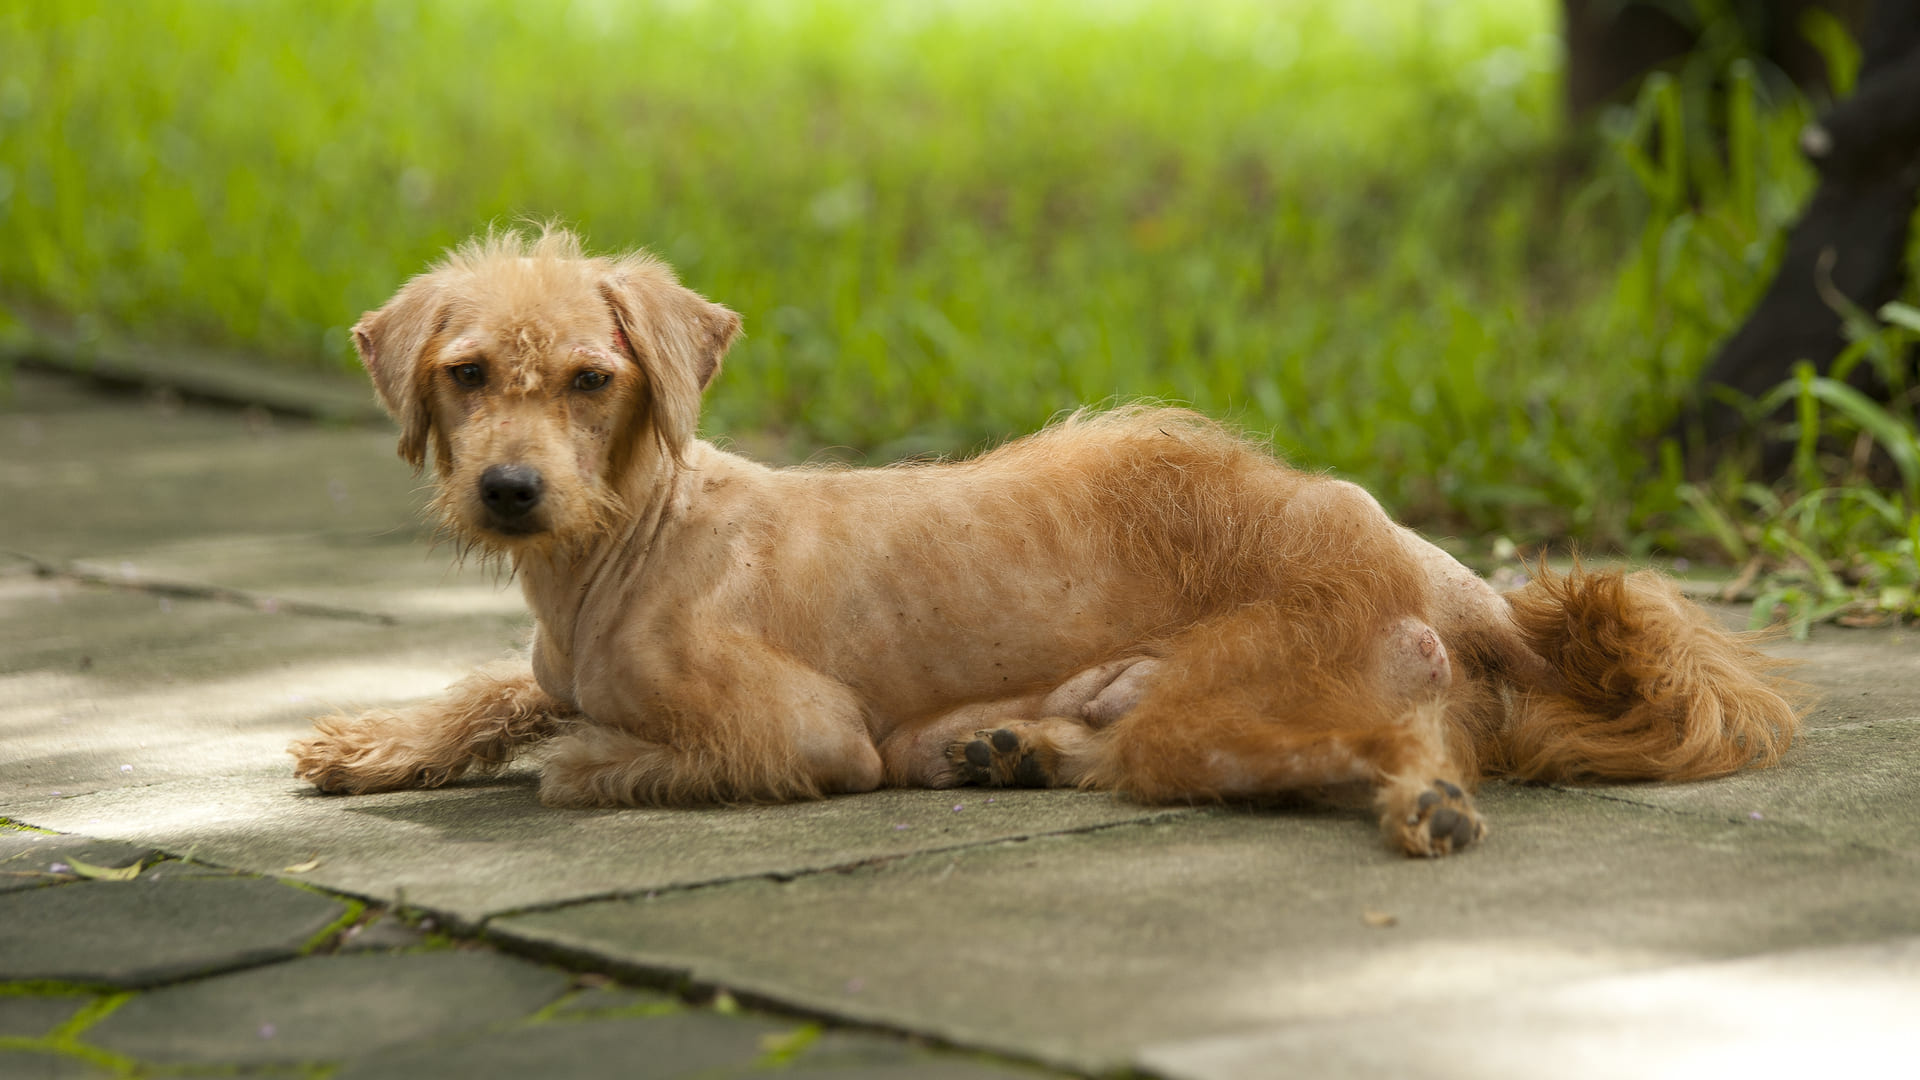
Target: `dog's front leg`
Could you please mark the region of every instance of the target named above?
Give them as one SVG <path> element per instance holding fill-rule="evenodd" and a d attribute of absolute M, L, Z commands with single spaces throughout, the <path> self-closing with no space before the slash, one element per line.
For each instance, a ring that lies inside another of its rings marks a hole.
<path fill-rule="evenodd" d="M 882 763 L 867 726 L 865 705 L 850 687 L 795 660 L 790 654 L 747 636 L 687 629 L 669 646 L 616 655 L 580 680 L 575 693 L 590 722 L 566 734 L 544 767 L 542 801 L 557 806 L 677 805 L 788 801 L 872 790 L 882 783 Z"/>
<path fill-rule="evenodd" d="M 514 659 L 494 663 L 454 685 L 442 698 L 400 709 L 379 709 L 353 716 L 343 714 L 315 719 L 316 736 L 293 742 L 288 749 L 296 758 L 295 774 L 325 792 L 351 794 L 440 786 L 468 771 L 493 769 L 511 760 L 519 746 L 551 736 L 574 711 L 540 689 L 526 660 Z"/>

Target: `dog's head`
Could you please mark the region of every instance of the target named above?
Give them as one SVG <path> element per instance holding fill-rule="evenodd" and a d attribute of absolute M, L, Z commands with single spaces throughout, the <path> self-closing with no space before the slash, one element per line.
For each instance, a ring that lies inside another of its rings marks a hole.
<path fill-rule="evenodd" d="M 383 307 L 362 317 L 351 336 L 384 405 L 402 427 L 398 453 L 419 470 L 431 446 L 439 491 L 435 509 L 454 532 L 489 549 L 509 551 L 587 535 L 617 512 L 635 476 L 654 476 L 681 456 L 695 435 L 702 394 L 740 328 L 739 316 L 679 285 L 670 267 L 648 255 L 586 258 L 573 234 L 550 228 L 534 239 L 512 232 L 469 241 L 406 286 Z"/>

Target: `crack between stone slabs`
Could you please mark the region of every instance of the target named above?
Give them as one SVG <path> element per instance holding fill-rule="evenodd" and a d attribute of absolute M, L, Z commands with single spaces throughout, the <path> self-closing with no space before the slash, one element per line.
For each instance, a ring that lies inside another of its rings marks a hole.
<path fill-rule="evenodd" d="M 447 934 L 475 939 L 502 952 L 584 970 L 612 974 L 628 982 L 663 987 L 681 994 L 701 986 L 724 990 L 749 1008 L 919 1039 L 950 1050 L 984 1052 L 1001 1059 L 1038 1065 L 1056 1071 L 1083 1076 L 1096 1075 L 1135 1080 L 1160 1076 L 1133 1063 L 1093 1074 L 1078 1062 L 1026 1050 L 969 1042 L 872 1018 L 855 1011 L 834 1011 L 793 1001 L 768 990 L 746 990 L 696 979 L 690 969 L 646 964 L 492 931 L 490 924 L 495 920 L 650 894 L 681 893 L 754 880 L 785 882 L 831 873 L 844 873 L 912 858 L 1003 846 L 1043 838 L 1091 834 L 1115 829 L 1140 827 L 1216 813 L 1213 807 L 1182 807 L 1156 810 L 1125 820 L 1015 835 L 863 858 L 789 872 L 773 871 L 732 876 L 650 890 L 625 890 L 505 911 L 471 922 L 428 905 L 409 903 L 403 894 L 391 897 L 295 879 L 280 870 L 248 870 L 200 859 L 196 847 L 180 855 L 165 845 L 151 845 L 162 861 L 174 860 L 216 871 L 276 880 L 288 886 L 343 899 L 349 906 L 349 916 L 359 916 L 362 905 L 374 905 L 396 915 L 409 910 L 433 917 Z M 301 957 L 309 954 L 314 944 L 338 927 L 332 927 L 302 948 Z M 9 824 L 39 828 L 10 817 Z M 84 838 L 113 841 L 112 836 Z M 79 838 L 84 834 L 55 833 Z"/>
<path fill-rule="evenodd" d="M 753 985 L 750 976 L 743 982 L 697 976 L 691 967 L 647 963 L 604 955 L 587 948 L 482 932 L 476 937 L 482 944 L 503 953 L 559 967 L 608 975 L 623 983 L 661 990 L 697 1008 L 711 1008 L 710 1000 L 721 995 L 757 1012 L 915 1040 L 934 1048 L 969 1054 L 983 1054 L 1000 1061 L 1016 1062 L 1074 1076 L 1121 1080 L 1160 1080 L 1165 1074 L 1148 1070 L 1135 1060 L 1094 1069 L 1068 1055 L 1058 1055 L 1033 1048 L 986 1042 L 878 1016 L 852 1002 L 841 1008 L 819 1003 L 807 1003 L 779 989 Z"/>
<path fill-rule="evenodd" d="M 0 359 L 10 360 L 19 369 L 81 381 L 116 395 L 162 392 L 184 402 L 238 412 L 258 410 L 269 415 L 308 422 L 378 427 L 385 418 L 364 392 L 350 393 L 343 383 L 340 393 L 315 392 L 322 384 L 295 374 L 284 374 L 265 382 L 256 377 L 234 378 L 235 366 L 217 360 L 210 375 L 206 370 L 204 350 L 166 349 L 170 355 L 189 357 L 190 364 L 159 364 L 121 349 L 63 339 L 40 330 L 25 341 L 0 347 Z M 302 386 L 289 385 L 288 378 L 300 381 Z"/>
<path fill-rule="evenodd" d="M 1920 724 L 1920 714 L 1909 716 L 1902 716 L 1879 718 L 1867 720 L 1856 720 L 1834 724 L 1825 724 L 1815 729 L 1811 729 L 1811 733 L 1861 730 L 1885 724 L 1894 724 L 1907 725 Z"/>
<path fill-rule="evenodd" d="M 691 968 L 648 964 L 607 956 L 576 947 L 482 934 L 479 942 L 499 952 L 566 969 L 609 975 L 621 983 L 661 990 L 697 1011 L 714 1009 L 714 999 L 722 996 L 753 1012 L 914 1041 L 924 1047 L 965 1055 L 982 1055 L 997 1063 L 1010 1062 L 1076 1077 L 1100 1078 L 1104 1080 L 1162 1080 L 1165 1074 L 1147 1070 L 1136 1062 L 1093 1070 L 1078 1061 L 1029 1048 L 971 1040 L 874 1016 L 870 1011 L 853 1008 L 838 1009 L 799 1001 L 776 989 L 753 988 L 740 983 L 697 977 Z M 756 1077 L 770 1072 L 763 1069 L 752 1072 Z"/>
<path fill-rule="evenodd" d="M 63 833 L 30 823 L 31 809 L 7 817 L 8 822 L 55 835 L 84 837 L 91 840 L 144 844 L 160 855 L 227 872 L 269 877 L 294 886 L 317 889 L 393 909 L 420 912 L 461 933 L 484 935 L 494 920 L 561 910 L 596 903 L 699 890 L 751 881 L 766 880 L 782 883 L 825 874 L 844 873 L 921 856 L 934 856 L 1052 837 L 1082 835 L 1119 828 L 1143 826 L 1213 813 L 1209 807 L 1182 807 L 1152 811 L 1140 817 L 1057 830 L 1047 830 L 884 855 L 869 856 L 821 866 L 784 871 L 758 871 L 648 889 L 619 889 L 486 914 L 474 920 L 408 899 L 403 892 L 387 895 L 306 881 L 275 868 L 252 870 L 203 859 L 196 844 L 183 852 L 166 843 L 95 834 Z M 162 780 L 146 786 L 159 787 L 183 781 Z M 86 799 L 102 791 L 61 798 Z"/>
<path fill-rule="evenodd" d="M 649 889 L 615 890 L 490 913 L 468 926 L 475 932 L 484 933 L 495 920 L 559 911 L 589 904 L 684 893 L 752 881 L 771 881 L 783 884 L 815 876 L 846 873 L 914 858 L 989 848 L 1045 838 L 1084 835 L 1115 829 L 1153 825 L 1176 819 L 1211 814 L 1211 808 L 1182 808 L 1153 811 L 1144 816 L 1071 828 L 1030 832 L 1011 836 L 919 849 L 894 854 L 874 855 L 832 864 L 787 871 L 759 871 Z"/>
<path fill-rule="evenodd" d="M 1616 794 L 1578 787 L 1550 783 L 1543 785 L 1546 789 L 1561 793 L 1581 796 L 1619 803 L 1643 809 L 1653 810 L 1676 816 L 1695 818 L 1713 818 L 1717 815 L 1688 810 L 1684 810 L 1641 801 Z"/>
<path fill-rule="evenodd" d="M 149 780 L 144 779 L 65 794 L 36 796 L 24 805 L 37 807 L 47 804 L 55 804 L 123 792 L 131 792 L 170 786 L 177 783 L 185 783 L 206 778 L 200 775 L 185 774 Z M 37 829 L 42 827 L 30 826 Z"/>
<path fill-rule="evenodd" d="M 1882 855 L 1898 855 L 1898 850 L 1851 839 L 1833 839 L 1829 831 L 1816 824 L 1768 819 L 1755 820 L 1746 818 L 1725 816 L 1720 812 L 1674 808 L 1641 801 L 1611 793 L 1549 783 L 1542 786 L 1553 791 L 1610 801 L 1692 820 L 1729 823 L 1744 826 L 1800 831 L 1822 839 L 1830 839 L 1838 845 L 1847 848 Z"/>
<path fill-rule="evenodd" d="M 216 585 L 112 574 L 87 568 L 76 563 L 58 564 L 24 552 L 6 551 L 6 555 L 25 561 L 35 576 L 45 579 L 165 597 L 216 602 L 270 614 L 300 615 L 393 626 L 399 624 L 398 618 L 389 614 L 281 597 Z"/>

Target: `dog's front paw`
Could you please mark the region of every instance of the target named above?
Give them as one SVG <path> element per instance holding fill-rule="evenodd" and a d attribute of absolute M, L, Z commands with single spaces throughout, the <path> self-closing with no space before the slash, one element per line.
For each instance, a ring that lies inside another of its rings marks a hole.
<path fill-rule="evenodd" d="M 287 751 L 295 757 L 295 776 L 313 784 L 319 791 L 335 794 L 359 794 L 438 786 L 453 778 L 460 770 L 425 760 L 419 750 L 397 735 L 404 724 L 395 712 L 379 710 L 355 717 L 333 716 L 315 719 L 316 736 L 291 742 Z"/>
<path fill-rule="evenodd" d="M 1410 856 L 1437 857 L 1459 852 L 1486 836 L 1486 826 L 1475 810 L 1468 794 L 1453 782 L 1435 778 L 1425 789 L 1412 788 L 1391 792 L 1387 798 L 1382 823 L 1391 840 Z"/>
<path fill-rule="evenodd" d="M 1043 740 L 1025 737 L 1017 726 L 981 730 L 950 745 L 946 757 L 955 769 L 960 782 L 995 787 L 1047 787 L 1056 785 L 1051 760 L 1055 756 Z"/>

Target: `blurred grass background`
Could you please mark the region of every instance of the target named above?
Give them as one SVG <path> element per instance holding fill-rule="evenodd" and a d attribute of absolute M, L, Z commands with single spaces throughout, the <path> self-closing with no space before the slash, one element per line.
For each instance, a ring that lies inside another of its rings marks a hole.
<path fill-rule="evenodd" d="M 1712 551 L 1731 558 L 1758 544 L 1757 508 L 1743 476 L 1690 486 L 1656 439 L 1712 348 L 1757 295 L 1812 176 L 1793 147 L 1809 106 L 1736 60 L 1693 83 L 1661 77 L 1582 141 L 1559 118 L 1557 7 L 1551 0 L 948 0 L 633 0 L 349 0 L 321 5 L 261 0 L 0 0 L 0 313 L 65 320 L 86 335 L 242 346 L 269 364 L 352 367 L 345 329 L 448 245 L 491 224 L 553 217 L 581 229 L 598 250 L 647 246 L 674 262 L 690 285 L 744 313 L 748 333 L 710 395 L 706 431 L 792 448 L 846 447 L 874 462 L 926 451 L 963 452 L 1035 427 L 1076 404 L 1149 396 L 1181 401 L 1263 433 L 1292 461 L 1362 481 L 1400 515 L 1432 529 L 1627 550 Z"/>

